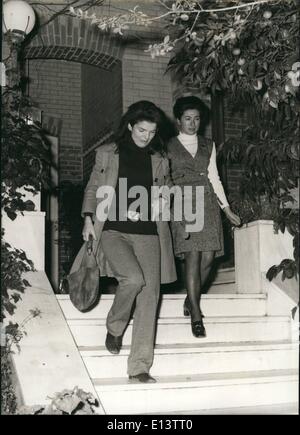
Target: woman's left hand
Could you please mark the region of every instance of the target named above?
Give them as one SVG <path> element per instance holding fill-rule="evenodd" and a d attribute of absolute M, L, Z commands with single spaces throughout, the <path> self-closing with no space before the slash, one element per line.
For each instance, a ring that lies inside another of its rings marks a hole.
<path fill-rule="evenodd" d="M 152 220 L 154 221 L 159 220 L 159 218 L 163 213 L 168 203 L 167 199 L 163 197 L 159 197 L 154 200 L 152 204 Z"/>
<path fill-rule="evenodd" d="M 240 217 L 233 212 L 230 208 L 229 205 L 227 208 L 226 206 L 223 210 L 226 215 L 226 216 L 230 221 L 233 225 L 238 226 L 242 225 L 241 224 L 241 220 Z"/>

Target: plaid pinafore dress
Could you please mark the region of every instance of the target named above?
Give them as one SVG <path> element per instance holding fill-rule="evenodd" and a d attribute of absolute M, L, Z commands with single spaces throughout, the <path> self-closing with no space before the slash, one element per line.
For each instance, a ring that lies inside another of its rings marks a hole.
<path fill-rule="evenodd" d="M 215 256 L 218 257 L 224 255 L 224 246 L 223 231 L 219 205 L 212 186 L 208 178 L 208 167 L 212 150 L 212 141 L 203 137 L 198 136 L 198 148 L 194 159 L 181 143 L 177 137 L 172 138 L 168 144 L 168 155 L 170 166 L 170 173 L 174 185 L 181 188 L 183 200 L 191 201 L 193 212 L 195 212 L 196 196 L 196 186 L 203 186 L 204 190 L 204 225 L 201 231 L 190 232 L 190 237 L 186 239 L 182 230 L 182 225 L 172 221 L 171 226 L 172 234 L 173 238 L 174 252 L 176 256 L 182 258 L 185 252 L 196 251 L 215 251 Z M 191 224 L 185 217 L 183 212 L 182 224 Z M 191 186 L 191 189 L 183 189 L 187 186 Z M 184 204 L 181 209 L 184 210 Z"/>

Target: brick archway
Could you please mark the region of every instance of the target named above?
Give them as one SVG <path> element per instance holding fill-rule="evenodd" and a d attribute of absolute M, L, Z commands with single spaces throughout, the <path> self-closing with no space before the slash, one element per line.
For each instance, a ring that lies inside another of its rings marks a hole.
<path fill-rule="evenodd" d="M 30 42 L 26 47 L 24 51 L 24 57 L 27 59 L 47 59 L 66 60 L 83 63 L 100 67 L 106 70 L 111 70 L 117 62 L 121 62 L 123 51 L 123 47 L 121 39 L 112 34 L 102 32 L 95 26 L 91 26 L 88 22 L 69 16 L 60 16 L 45 26 L 40 28 L 39 32 Z"/>

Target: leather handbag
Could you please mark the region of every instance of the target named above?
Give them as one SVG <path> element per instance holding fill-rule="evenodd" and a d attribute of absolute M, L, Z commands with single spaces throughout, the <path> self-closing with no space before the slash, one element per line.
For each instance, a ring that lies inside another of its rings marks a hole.
<path fill-rule="evenodd" d="M 84 312 L 92 308 L 100 296 L 99 283 L 99 277 L 100 273 L 98 264 L 92 248 L 93 240 L 91 239 L 87 242 L 85 242 L 85 249 L 80 268 L 76 271 L 68 275 L 67 279 L 69 296 L 72 303 L 79 311 Z"/>

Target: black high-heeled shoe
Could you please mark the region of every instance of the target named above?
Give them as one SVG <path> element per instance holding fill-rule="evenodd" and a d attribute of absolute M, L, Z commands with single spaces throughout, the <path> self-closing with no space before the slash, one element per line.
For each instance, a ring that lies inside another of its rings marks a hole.
<path fill-rule="evenodd" d="M 203 323 L 202 319 L 198 321 L 191 322 L 191 326 L 193 335 L 198 338 L 201 337 L 206 337 L 206 331 L 204 326 Z"/>
<path fill-rule="evenodd" d="M 187 297 L 184 302 L 183 309 L 183 313 L 185 317 L 187 317 L 191 316 L 191 311 L 189 301 Z M 202 318 L 204 318 L 205 317 L 200 308 L 200 313 Z"/>

